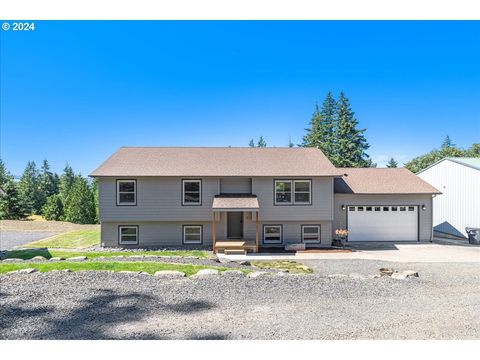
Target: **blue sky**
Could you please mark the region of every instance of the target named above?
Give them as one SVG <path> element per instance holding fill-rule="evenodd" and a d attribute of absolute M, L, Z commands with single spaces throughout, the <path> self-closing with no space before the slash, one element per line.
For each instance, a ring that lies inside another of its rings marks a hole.
<path fill-rule="evenodd" d="M 120 146 L 246 146 L 250 139 L 263 135 L 269 146 L 286 146 L 290 136 L 294 143 L 300 143 L 316 101 L 321 102 L 327 91 L 346 93 L 370 144 L 369 155 L 382 166 L 391 155 L 402 162 L 438 146 L 447 133 L 458 146 L 466 147 L 480 139 L 480 22 L 388 22 L 347 21 L 287 22 L 274 21 L 256 22 L 148 22 L 38 21 L 33 32 L 1 31 L 1 157 L 13 174 L 21 174 L 28 160 L 48 159 L 53 170 L 60 172 L 67 161 L 85 176 Z"/>

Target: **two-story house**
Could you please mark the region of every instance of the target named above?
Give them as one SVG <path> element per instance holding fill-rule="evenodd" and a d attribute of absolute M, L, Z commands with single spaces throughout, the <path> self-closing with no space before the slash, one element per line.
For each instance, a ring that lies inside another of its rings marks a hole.
<path fill-rule="evenodd" d="M 315 148 L 205 148 L 183 147 L 122 147 L 89 175 L 98 178 L 102 246 L 113 247 L 211 246 L 215 249 L 250 249 L 257 252 L 259 247 L 278 247 L 302 242 L 310 246 L 329 247 L 336 227 L 348 228 L 355 241 L 381 240 L 418 241 L 431 239 L 431 197 L 438 191 L 403 168 L 389 172 L 387 187 L 384 183 L 385 174 L 377 178 L 374 171 L 386 169 L 336 169 L 321 151 Z M 361 171 L 370 171 L 359 192 L 355 194 L 356 179 L 363 179 Z"/>

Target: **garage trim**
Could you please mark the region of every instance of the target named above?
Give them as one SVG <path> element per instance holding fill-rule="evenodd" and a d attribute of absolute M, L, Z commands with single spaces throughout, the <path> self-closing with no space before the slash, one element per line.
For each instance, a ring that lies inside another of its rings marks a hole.
<path fill-rule="evenodd" d="M 361 206 L 365 207 L 370 206 L 368 207 L 382 206 L 380 207 L 387 206 L 391 207 L 394 206 L 398 206 L 396 207 L 404 206 L 408 207 L 409 206 L 413 206 L 417 208 L 417 242 L 420 242 L 420 214 L 421 206 L 417 204 L 404 204 L 400 205 L 392 204 L 373 204 L 369 205 L 355 204 L 345 204 L 346 222 L 346 227 L 347 231 L 349 230 L 349 226 L 348 217 L 349 210 L 348 210 L 350 206 L 358 207 Z M 348 241 L 348 235 L 346 241 L 347 243 Z"/>

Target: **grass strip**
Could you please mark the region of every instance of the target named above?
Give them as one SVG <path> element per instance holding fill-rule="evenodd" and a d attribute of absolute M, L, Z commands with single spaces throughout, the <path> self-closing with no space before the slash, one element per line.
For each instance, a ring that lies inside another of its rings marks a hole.
<path fill-rule="evenodd" d="M 5 264 L 0 264 L 0 274 L 6 273 L 12 271 L 28 268 L 34 268 L 41 272 L 46 272 L 54 270 L 63 270 L 68 269 L 72 271 L 89 270 L 96 270 L 125 271 L 143 271 L 153 275 L 156 271 L 167 270 L 174 270 L 184 272 L 188 277 L 203 269 L 215 269 L 221 271 L 228 270 L 224 267 L 217 267 L 186 264 L 179 264 L 152 262 L 110 262 L 102 261 L 74 262 L 62 261 L 62 262 L 17 264 L 15 263 Z"/>
<path fill-rule="evenodd" d="M 99 245 L 100 241 L 100 230 L 77 230 L 73 231 L 64 233 L 40 240 L 29 243 L 24 247 L 33 248 L 59 248 L 68 249 L 87 248 L 93 246 Z"/>
<path fill-rule="evenodd" d="M 261 269 L 271 269 L 282 270 L 291 273 L 302 274 L 306 274 L 313 273 L 313 270 L 307 266 L 293 261 L 251 261 L 251 265 Z"/>

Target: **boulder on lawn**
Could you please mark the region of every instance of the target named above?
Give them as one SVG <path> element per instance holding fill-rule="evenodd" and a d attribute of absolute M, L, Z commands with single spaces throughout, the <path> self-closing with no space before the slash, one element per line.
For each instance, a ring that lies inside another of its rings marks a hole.
<path fill-rule="evenodd" d="M 249 273 L 247 276 L 250 278 L 256 278 L 261 277 L 270 276 L 270 273 L 263 271 L 256 271 Z"/>
<path fill-rule="evenodd" d="M 53 261 L 62 261 L 66 259 L 63 257 L 53 257 L 48 260 Z"/>
<path fill-rule="evenodd" d="M 25 269 L 21 269 L 17 271 L 20 273 L 30 274 L 33 273 L 38 272 L 38 270 L 33 268 L 27 268 Z"/>
<path fill-rule="evenodd" d="M 186 275 L 184 272 L 171 270 L 162 270 L 154 273 L 154 276 L 164 278 L 182 278 L 186 276 Z"/>
<path fill-rule="evenodd" d="M 33 261 L 46 261 L 47 259 L 45 257 L 41 256 L 36 256 L 30 259 Z"/>
<path fill-rule="evenodd" d="M 418 272 L 411 270 L 407 270 L 403 271 L 403 274 L 407 275 L 405 276 L 408 277 L 419 277 L 419 276 Z"/>
<path fill-rule="evenodd" d="M 289 244 L 285 245 L 285 251 L 301 251 L 306 249 L 306 245 L 303 243 L 300 243 L 296 244 Z"/>
<path fill-rule="evenodd" d="M 239 265 L 247 266 L 251 266 L 251 265 L 250 261 L 247 261 L 246 260 L 238 262 Z"/>
<path fill-rule="evenodd" d="M 119 271 L 119 273 L 128 274 L 138 274 L 141 272 L 137 271 L 128 271 L 124 270 L 126 271 Z"/>
<path fill-rule="evenodd" d="M 219 270 L 213 269 L 201 269 L 203 270 L 199 270 L 193 277 L 197 278 L 202 277 L 207 277 L 220 275 L 220 274 Z"/>
<path fill-rule="evenodd" d="M 87 257 L 85 256 L 78 256 L 74 257 L 68 258 L 69 261 L 82 261 L 87 260 Z"/>
<path fill-rule="evenodd" d="M 1 261 L 6 262 L 16 262 L 24 260 L 22 259 L 12 258 L 8 258 Z"/>
<path fill-rule="evenodd" d="M 382 276 L 390 276 L 394 273 L 394 269 L 392 268 L 380 268 L 379 270 Z"/>
<path fill-rule="evenodd" d="M 394 272 L 391 276 L 391 278 L 395 279 L 399 279 L 402 280 L 407 278 L 407 276 L 405 274 L 397 272 Z"/>

